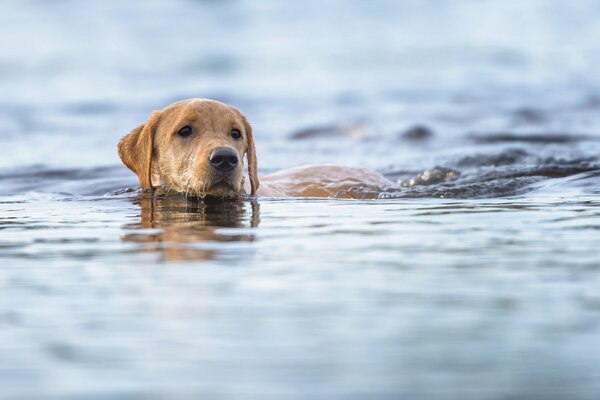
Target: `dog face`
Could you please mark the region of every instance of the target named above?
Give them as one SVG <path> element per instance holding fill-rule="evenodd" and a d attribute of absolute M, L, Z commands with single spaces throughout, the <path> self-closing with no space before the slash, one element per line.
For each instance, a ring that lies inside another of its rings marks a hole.
<path fill-rule="evenodd" d="M 204 99 L 189 99 L 172 104 L 162 110 L 153 112 L 146 122 L 121 139 L 118 146 L 119 155 L 124 164 L 138 175 L 141 189 L 148 189 L 158 187 L 167 192 L 178 192 L 203 197 L 207 196 L 234 197 L 244 194 L 243 158 L 247 154 L 251 193 L 255 195 L 258 185 L 256 156 L 251 127 L 242 113 L 235 108 L 216 101 Z"/>

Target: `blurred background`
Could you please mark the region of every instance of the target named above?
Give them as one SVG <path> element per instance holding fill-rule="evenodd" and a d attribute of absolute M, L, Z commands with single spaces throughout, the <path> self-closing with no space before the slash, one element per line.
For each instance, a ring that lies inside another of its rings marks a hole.
<path fill-rule="evenodd" d="M 456 143 L 454 134 L 480 130 L 513 129 L 555 131 L 589 131 L 597 126 L 600 27 L 597 23 L 600 7 L 596 1 L 578 0 L 566 3 L 558 0 L 504 1 L 306 1 L 299 3 L 233 0 L 117 1 L 90 2 L 29 0 L 2 3 L 0 41 L 0 127 L 5 155 L 0 161 L 0 167 L 35 164 L 84 166 L 119 164 L 114 147 L 118 138 L 143 121 L 152 110 L 187 97 L 210 97 L 234 104 L 243 110 L 254 124 L 263 168 L 273 169 L 313 161 L 332 160 L 328 151 L 314 151 L 314 142 L 286 157 L 270 157 L 296 130 L 341 124 L 360 124 L 369 134 L 390 138 L 414 124 L 428 124 Z M 341 163 L 366 164 L 379 168 L 404 163 L 415 166 L 414 151 L 404 152 L 399 144 L 391 160 L 372 146 L 372 160 L 367 152 L 336 156 Z M 424 167 L 435 161 L 418 156 Z M 446 149 L 449 145 L 441 139 L 436 142 Z"/>

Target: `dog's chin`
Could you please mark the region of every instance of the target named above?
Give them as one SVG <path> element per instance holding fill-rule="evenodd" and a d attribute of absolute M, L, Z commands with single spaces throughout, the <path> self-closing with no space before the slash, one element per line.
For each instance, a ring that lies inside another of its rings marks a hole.
<path fill-rule="evenodd" d="M 226 177 L 220 179 L 217 177 L 213 182 L 198 182 L 198 184 L 190 187 L 190 186 L 183 190 L 184 194 L 203 198 L 206 197 L 233 198 L 241 197 L 244 193 L 242 183 L 236 184 Z"/>
<path fill-rule="evenodd" d="M 215 183 L 206 190 L 205 196 L 212 197 L 225 197 L 232 198 L 241 196 L 240 190 L 235 188 L 232 184 L 228 182 L 223 180 Z"/>

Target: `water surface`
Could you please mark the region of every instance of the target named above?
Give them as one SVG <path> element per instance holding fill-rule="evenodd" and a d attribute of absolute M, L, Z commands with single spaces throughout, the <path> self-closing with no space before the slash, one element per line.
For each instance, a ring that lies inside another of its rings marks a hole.
<path fill-rule="evenodd" d="M 68 0 L 57 2 L 26 1 L 4 6 L 0 18 L 0 137 L 0 399 L 224 398 L 293 399 L 371 398 L 484 399 L 596 399 L 600 390 L 600 174 L 599 5 L 591 1 L 471 2 L 358 2 L 192 1 L 128 3 L 109 1 L 93 4 Z M 150 111 L 186 97 L 211 97 L 239 106 L 253 123 L 261 174 L 311 162 L 373 167 L 398 183 L 399 190 L 383 193 L 379 199 L 261 199 L 238 201 L 153 197 L 135 192 L 137 180 L 117 159 L 117 139 L 145 120 Z"/>

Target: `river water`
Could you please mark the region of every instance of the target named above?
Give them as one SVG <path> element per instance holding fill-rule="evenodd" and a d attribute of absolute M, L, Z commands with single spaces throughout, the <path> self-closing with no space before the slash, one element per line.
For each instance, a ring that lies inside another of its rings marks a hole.
<path fill-rule="evenodd" d="M 293 2 L 261 1 L 81 2 L 67 0 L 2 3 L 0 15 L 0 338 L 0 399 L 240 399 L 598 399 L 600 391 L 600 29 L 600 5 L 593 1 L 315 1 Z M 373 167 L 398 183 L 399 189 L 382 194 L 379 199 L 269 199 L 236 201 L 153 198 L 135 193 L 136 177 L 119 162 L 115 143 L 152 111 L 189 96 L 214 98 L 238 106 L 253 123 L 261 174 L 311 162 Z"/>

